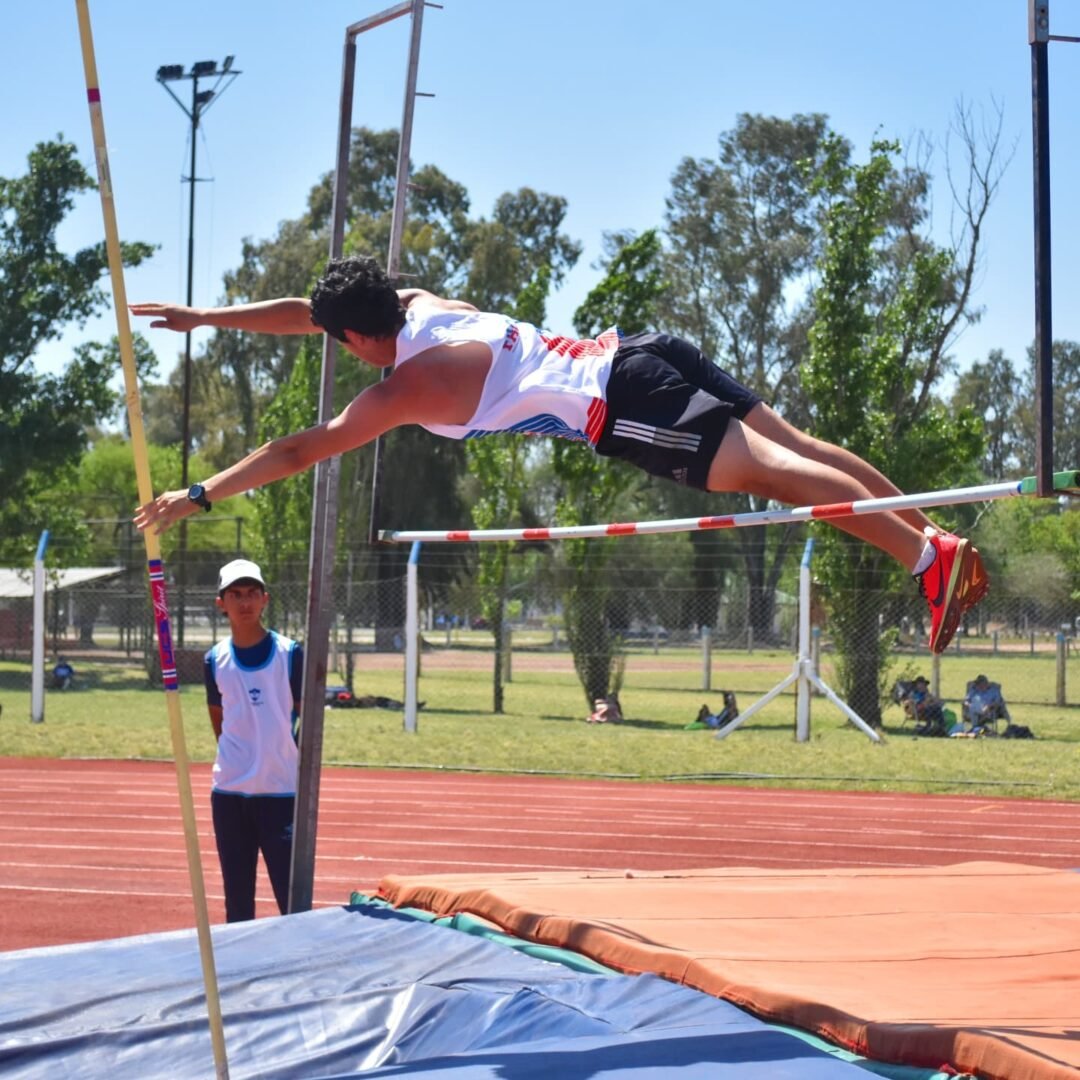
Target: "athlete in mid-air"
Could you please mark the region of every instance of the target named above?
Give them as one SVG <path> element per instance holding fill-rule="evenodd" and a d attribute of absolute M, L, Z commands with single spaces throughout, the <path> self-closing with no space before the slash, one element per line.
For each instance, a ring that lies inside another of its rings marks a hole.
<path fill-rule="evenodd" d="M 166 492 L 137 511 L 135 525 L 163 530 L 212 503 L 306 470 L 318 461 L 352 450 L 399 426 L 416 423 L 437 434 L 458 439 L 498 432 L 561 436 L 587 441 L 598 454 L 628 460 L 653 475 L 711 492 L 741 492 L 793 505 L 842 503 L 901 494 L 876 468 L 851 452 L 800 431 L 685 340 L 655 332 L 623 336 L 612 328 L 591 341 L 551 336 L 526 323 L 418 289 L 396 289 L 373 258 L 333 259 L 308 298 L 293 298 L 207 309 L 155 303 L 132 304 L 132 314 L 154 318 L 151 326 L 183 332 L 202 326 L 275 334 L 329 333 L 361 361 L 394 372 L 358 395 L 339 415 L 320 425 L 269 442 L 230 467 L 190 489 Z M 963 613 L 985 596 L 988 580 L 980 555 L 969 541 L 938 529 L 925 514 L 915 509 L 829 519 L 831 524 L 891 554 L 915 576 L 931 610 L 930 648 L 939 654 L 948 646 Z"/>

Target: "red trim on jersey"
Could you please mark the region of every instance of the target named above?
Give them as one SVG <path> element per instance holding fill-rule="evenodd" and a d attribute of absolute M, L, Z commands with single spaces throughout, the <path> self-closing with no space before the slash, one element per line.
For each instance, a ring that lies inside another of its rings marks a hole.
<path fill-rule="evenodd" d="M 587 422 L 585 432 L 586 438 L 591 445 L 595 446 L 602 434 L 607 420 L 608 410 L 606 403 L 601 398 L 595 398 L 591 401 L 587 414 Z"/>
<path fill-rule="evenodd" d="M 619 337 L 615 330 L 605 330 L 595 339 L 574 339 L 563 336 L 551 336 L 541 333 L 540 337 L 551 351 L 559 355 L 569 355 L 572 359 L 584 356 L 599 356 L 617 349 L 619 345 Z"/>
<path fill-rule="evenodd" d="M 847 502 L 843 503 L 827 504 L 811 508 L 811 516 L 816 519 L 822 519 L 834 517 L 850 516 L 853 512 L 853 502 Z"/>

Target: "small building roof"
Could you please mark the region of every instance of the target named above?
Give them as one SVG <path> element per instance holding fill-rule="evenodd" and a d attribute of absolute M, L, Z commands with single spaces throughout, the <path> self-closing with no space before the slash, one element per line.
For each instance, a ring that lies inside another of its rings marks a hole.
<path fill-rule="evenodd" d="M 123 567 L 72 567 L 61 569 L 49 569 L 46 576 L 46 589 L 67 589 L 99 579 L 114 576 L 125 572 Z M 33 598 L 33 574 L 30 568 L 0 568 L 0 599 L 12 599 Z"/>

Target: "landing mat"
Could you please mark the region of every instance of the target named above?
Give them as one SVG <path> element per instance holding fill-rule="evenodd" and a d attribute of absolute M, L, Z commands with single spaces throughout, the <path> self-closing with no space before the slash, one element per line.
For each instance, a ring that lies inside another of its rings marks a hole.
<path fill-rule="evenodd" d="M 509 933 L 543 944 L 573 949 L 619 971 L 653 973 L 731 1001 L 765 1019 L 811 1031 L 858 1054 L 878 1061 L 974 1073 L 989 1080 L 1076 1080 L 1080 1048 L 1080 873 L 981 861 L 939 868 L 844 869 L 812 871 L 736 869 L 634 873 L 387 876 L 378 894 L 398 906 L 410 905 L 443 914 L 460 911 L 483 917 Z"/>

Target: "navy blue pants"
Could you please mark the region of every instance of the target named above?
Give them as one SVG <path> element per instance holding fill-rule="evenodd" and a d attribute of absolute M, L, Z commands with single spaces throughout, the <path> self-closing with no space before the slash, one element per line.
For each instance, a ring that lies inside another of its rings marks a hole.
<path fill-rule="evenodd" d="M 283 914 L 287 912 L 295 796 L 248 796 L 211 791 L 212 816 L 224 887 L 227 923 L 255 919 L 256 877 L 258 854 L 262 853 L 279 911 Z"/>

